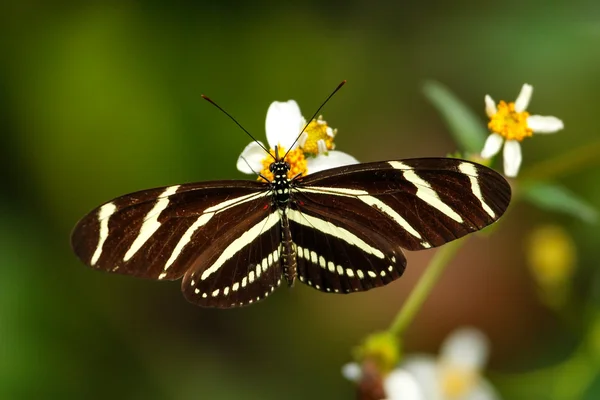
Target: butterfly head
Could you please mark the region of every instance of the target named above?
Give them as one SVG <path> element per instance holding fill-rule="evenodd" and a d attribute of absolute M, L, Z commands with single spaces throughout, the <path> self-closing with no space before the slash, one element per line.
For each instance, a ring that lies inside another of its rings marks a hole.
<path fill-rule="evenodd" d="M 273 174 L 274 178 L 273 182 L 277 184 L 277 181 L 289 181 L 287 174 L 291 167 L 289 163 L 283 160 L 278 160 L 280 161 L 275 161 L 270 164 L 269 167 L 270 172 Z"/>
<path fill-rule="evenodd" d="M 269 166 L 269 171 L 274 175 L 273 184 L 278 185 L 289 184 L 288 173 L 291 168 L 290 164 L 285 160 L 285 155 L 282 157 L 279 156 L 279 149 L 277 145 L 275 148 L 275 155 L 274 160 Z"/>

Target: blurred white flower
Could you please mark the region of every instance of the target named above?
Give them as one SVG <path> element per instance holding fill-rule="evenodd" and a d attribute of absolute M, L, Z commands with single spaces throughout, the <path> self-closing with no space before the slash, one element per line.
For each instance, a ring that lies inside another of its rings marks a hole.
<path fill-rule="evenodd" d="M 493 387 L 480 375 L 487 361 L 489 344 L 487 338 L 478 330 L 471 328 L 462 328 L 451 333 L 443 343 L 438 357 L 423 355 L 417 355 L 406 357 L 400 368 L 413 375 L 419 383 L 420 387 L 424 394 L 424 399 L 431 400 L 494 400 L 499 398 Z"/>
<path fill-rule="evenodd" d="M 419 383 L 413 375 L 402 369 L 398 368 L 389 373 L 383 381 L 378 377 L 379 384 L 372 382 L 374 377 L 367 373 L 356 363 L 348 363 L 342 367 L 342 375 L 347 379 L 357 384 L 360 394 L 369 398 L 375 397 L 382 389 L 386 396 L 385 400 L 426 400 L 420 387 Z M 369 390 L 369 394 L 364 392 Z"/>
<path fill-rule="evenodd" d="M 275 156 L 275 147 L 277 147 L 280 158 L 289 150 L 286 160 L 291 166 L 288 176 L 292 178 L 299 174 L 304 175 L 344 165 L 359 163 L 355 158 L 345 153 L 333 150 L 334 146 L 333 141 L 336 131 L 330 128 L 322 118 L 311 121 L 297 142 L 298 136 L 306 124 L 298 105 L 293 99 L 286 102 L 273 102 L 268 109 L 265 126 L 267 141 L 272 155 Z M 261 143 L 251 142 L 243 151 L 237 161 L 237 169 L 241 172 L 248 174 L 261 173 L 264 177 L 273 178 L 267 166 L 274 161 L 272 156 L 265 153 Z"/>
<path fill-rule="evenodd" d="M 486 113 L 490 118 L 488 126 L 492 133 L 488 136 L 480 157 L 490 158 L 498 153 L 504 144 L 504 174 L 509 177 L 517 176 L 522 159 L 521 148 L 519 142 L 535 133 L 544 134 L 554 133 L 564 128 L 562 120 L 552 116 L 531 115 L 525 111 L 531 99 L 533 88 L 530 84 L 524 84 L 515 102 L 500 101 L 497 106 L 494 101 L 489 95 L 485 96 Z"/>
<path fill-rule="evenodd" d="M 386 399 L 391 400 L 425 400 L 427 399 L 416 377 L 409 372 L 400 368 L 398 368 L 389 373 L 384 382 L 384 389 L 387 396 Z"/>
<path fill-rule="evenodd" d="M 462 328 L 452 333 L 444 342 L 438 357 L 427 355 L 417 355 L 407 356 L 401 364 L 384 378 L 382 383 L 387 400 L 496 400 L 501 399 L 491 384 L 483 378 L 481 374 L 488 357 L 488 342 L 486 337 L 478 330 L 471 328 Z M 355 363 L 349 363 L 343 367 L 342 374 L 348 379 L 360 384 L 364 374 L 359 365 Z"/>

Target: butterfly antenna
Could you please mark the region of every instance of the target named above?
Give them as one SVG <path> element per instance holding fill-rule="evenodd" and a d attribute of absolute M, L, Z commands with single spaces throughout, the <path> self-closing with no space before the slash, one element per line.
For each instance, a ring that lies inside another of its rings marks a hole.
<path fill-rule="evenodd" d="M 247 130 L 232 116 L 226 111 L 207 96 L 203 94 L 202 93 L 201 97 L 213 105 L 227 116 L 240 128 L 255 142 L 268 154 L 272 157 L 275 158 L 263 144 L 261 143 Z"/>
<path fill-rule="evenodd" d="M 343 80 L 332 92 L 319 107 L 313 115 L 308 121 L 303 128 L 295 140 L 287 151 L 282 159 L 286 159 L 285 158 L 289 152 L 297 142 L 304 132 L 312 120 L 318 115 L 320 111 L 335 94 L 345 85 L 347 81 Z"/>
<path fill-rule="evenodd" d="M 264 179 L 266 182 L 270 182 L 271 181 L 259 172 L 254 171 L 254 170 L 250 164 L 246 159 L 245 157 L 241 156 L 240 157 L 245 163 L 252 172 L 257 175 Z"/>

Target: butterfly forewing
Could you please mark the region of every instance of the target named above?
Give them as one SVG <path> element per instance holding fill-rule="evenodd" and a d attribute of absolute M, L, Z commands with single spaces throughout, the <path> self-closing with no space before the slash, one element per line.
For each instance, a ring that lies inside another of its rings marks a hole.
<path fill-rule="evenodd" d="M 509 204 L 511 191 L 505 179 L 490 169 L 477 164 L 457 159 L 443 158 L 426 158 L 352 165 L 329 170 L 297 180 L 299 191 L 309 198 L 350 214 L 364 225 L 382 231 L 401 247 L 411 250 L 419 250 L 438 246 L 483 228 L 497 220 L 504 212 Z M 315 192 L 316 187 L 328 196 L 324 197 Z"/>
<path fill-rule="evenodd" d="M 205 250 L 211 247 L 213 241 L 225 232 L 236 229 L 239 221 L 254 211 L 263 209 L 272 202 L 265 184 L 248 181 L 225 181 L 178 185 L 142 191 L 117 198 L 92 211 L 79 222 L 73 232 L 71 241 L 74 251 L 83 262 L 97 269 L 152 279 L 179 279 Z"/>

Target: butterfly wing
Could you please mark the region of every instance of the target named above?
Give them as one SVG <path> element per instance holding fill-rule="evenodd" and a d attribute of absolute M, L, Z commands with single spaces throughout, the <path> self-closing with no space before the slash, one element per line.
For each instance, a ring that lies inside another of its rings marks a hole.
<path fill-rule="evenodd" d="M 497 220 L 509 205 L 511 193 L 510 187 L 502 176 L 489 168 L 463 160 L 444 158 L 427 158 L 352 165 L 328 170 L 296 179 L 294 183 L 294 210 L 290 214 L 292 235 L 303 256 L 298 258 L 300 279 L 310 280 L 311 286 L 323 291 L 346 292 L 365 290 L 383 285 L 400 276 L 406 264 L 401 248 L 418 250 L 436 247 L 483 228 Z"/>
<path fill-rule="evenodd" d="M 219 237 L 231 231 L 239 230 L 239 222 L 255 211 L 265 214 L 270 206 L 271 199 L 268 186 L 262 183 L 249 181 L 219 181 L 194 184 L 178 185 L 141 191 L 117 198 L 93 210 L 76 225 L 71 237 L 72 248 L 79 258 L 86 264 L 96 269 L 151 279 L 179 279 L 214 242 Z"/>
<path fill-rule="evenodd" d="M 199 255 L 185 275 L 182 282 L 182 290 L 187 300 L 199 306 L 226 308 L 237 307 L 251 304 L 268 296 L 280 285 L 282 276 L 281 260 L 281 235 L 280 212 L 274 207 L 251 210 L 241 219 L 237 219 L 235 228 L 229 229 L 216 237 L 209 247 Z"/>

